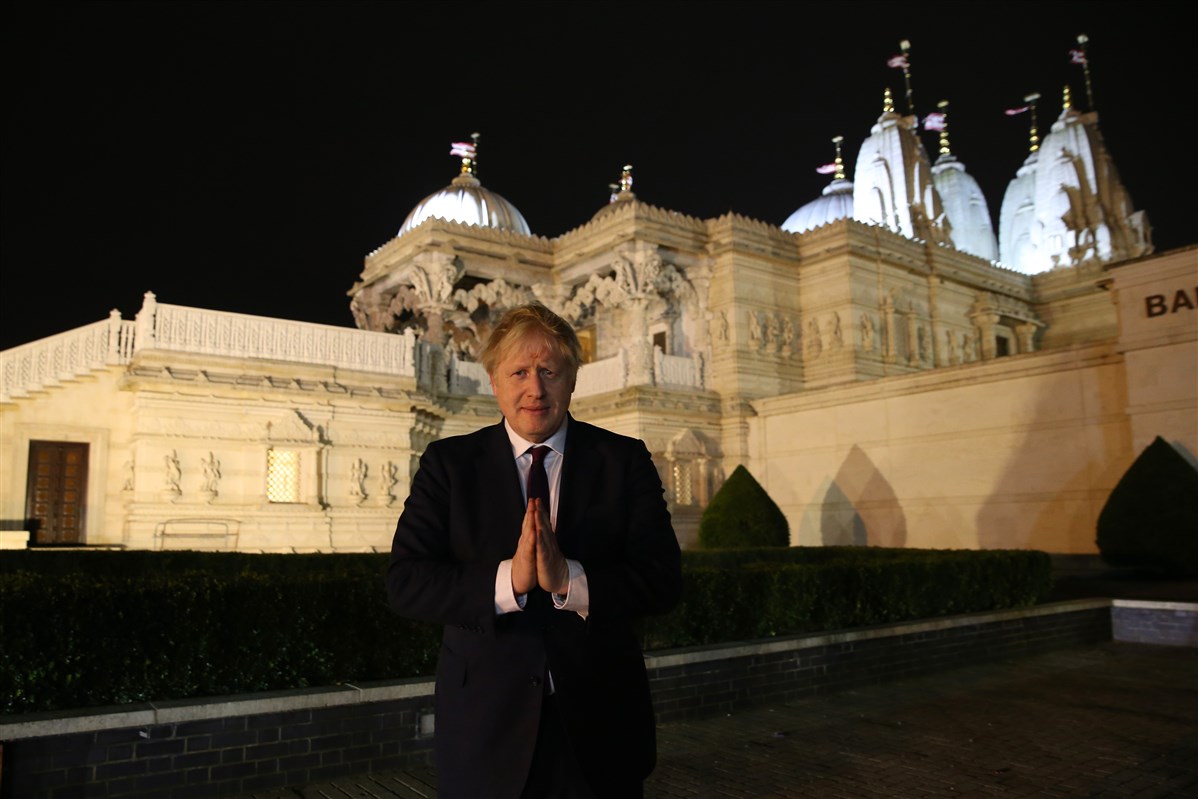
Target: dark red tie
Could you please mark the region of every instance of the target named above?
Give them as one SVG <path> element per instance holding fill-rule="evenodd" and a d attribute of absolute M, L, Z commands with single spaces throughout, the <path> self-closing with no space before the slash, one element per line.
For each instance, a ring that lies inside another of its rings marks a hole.
<path fill-rule="evenodd" d="M 529 499 L 538 498 L 542 500 L 546 510 L 550 510 L 550 494 L 547 474 L 543 460 L 550 450 L 548 446 L 535 446 L 530 450 L 532 455 L 532 463 L 528 478 L 527 494 Z"/>

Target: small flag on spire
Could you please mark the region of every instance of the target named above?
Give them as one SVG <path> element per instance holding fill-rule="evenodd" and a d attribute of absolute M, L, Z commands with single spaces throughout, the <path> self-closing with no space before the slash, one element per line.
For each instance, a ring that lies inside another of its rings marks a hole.
<path fill-rule="evenodd" d="M 945 130 L 946 124 L 946 114 L 939 112 L 932 112 L 927 115 L 924 120 L 924 129 L 932 131 L 941 131 Z"/>
<path fill-rule="evenodd" d="M 887 66 L 891 68 L 906 69 L 909 67 L 909 62 L 907 56 L 904 54 L 899 54 L 891 57 L 887 62 Z"/>
<path fill-rule="evenodd" d="M 1030 106 L 1024 106 L 1022 107 L 1012 108 L 1004 110 L 1004 114 L 1009 116 L 1013 116 L 1021 114 L 1027 112 L 1030 108 Z"/>
<path fill-rule="evenodd" d="M 1070 63 L 1075 64 L 1086 65 L 1088 62 L 1085 51 L 1080 49 L 1070 49 Z"/>
<path fill-rule="evenodd" d="M 832 174 L 836 172 L 838 168 L 836 163 L 829 163 L 824 165 L 823 165 L 816 168 L 816 172 L 820 174 Z"/>
<path fill-rule="evenodd" d="M 470 142 L 452 142 L 450 155 L 459 157 L 472 159 L 476 157 L 476 146 Z"/>

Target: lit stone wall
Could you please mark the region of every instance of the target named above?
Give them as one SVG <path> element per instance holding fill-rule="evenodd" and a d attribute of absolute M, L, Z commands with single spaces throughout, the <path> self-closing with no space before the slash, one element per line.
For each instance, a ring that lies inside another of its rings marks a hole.
<path fill-rule="evenodd" d="M 1119 337 L 861 384 L 799 393 L 753 402 L 758 416 L 750 420 L 751 469 L 787 514 L 795 545 L 847 544 L 947 548 L 1035 548 L 1058 553 L 1094 553 L 1096 519 L 1115 484 L 1152 439 L 1161 435 L 1193 463 L 1198 446 L 1198 247 L 1107 269 L 1108 280 L 1118 302 Z M 1083 292 L 1076 289 L 1062 304 L 1074 310 Z M 1110 319 L 1111 311 L 1097 308 L 1091 319 Z M 1069 274 L 1053 276 L 1061 294 Z M 1073 274 L 1079 286 L 1091 281 L 1090 276 Z"/>
<path fill-rule="evenodd" d="M 1127 413 L 1131 419 L 1133 446 L 1138 454 L 1159 435 L 1185 452 L 1198 468 L 1198 371 L 1198 246 L 1109 269 L 1118 306 L 1120 329 L 1118 348 L 1125 356 L 1127 376 Z"/>
<path fill-rule="evenodd" d="M 122 465 L 129 460 L 132 425 L 132 396 L 119 390 L 122 368 L 102 367 L 86 375 L 64 379 L 33 392 L 29 398 L 0 405 L 0 516 L 8 525 L 25 518 L 26 487 L 30 441 L 60 441 L 88 444 L 88 467 L 84 532 L 87 540 L 99 543 L 119 543 L 122 518 L 121 488 L 126 478 Z"/>
<path fill-rule="evenodd" d="M 795 545 L 843 544 L 937 548 L 1033 548 L 1062 553 L 1095 553 L 1094 525 L 1105 498 L 1133 459 L 1124 401 L 1123 366 L 1108 348 L 1094 347 L 1066 353 L 1037 353 L 840 389 L 804 393 L 754 402 L 758 417 L 750 421 L 752 453 L 748 466 L 786 513 Z"/>
<path fill-rule="evenodd" d="M 793 543 L 970 548 L 1032 547 L 1053 552 L 1094 552 L 1094 522 L 1109 492 L 1139 452 L 1160 434 L 1193 460 L 1198 444 L 1198 247 L 1113 267 L 1069 267 L 1031 278 L 952 250 L 844 219 L 799 236 L 734 214 L 703 222 L 637 203 L 614 211 L 557 240 L 555 245 L 433 221 L 379 250 L 356 305 L 362 320 L 387 329 L 391 291 L 431 319 L 456 318 L 483 299 L 497 310 L 536 295 L 589 324 L 600 360 L 585 367 L 573 408 L 578 417 L 645 440 L 655 458 L 683 545 L 693 545 L 701 511 L 731 469 L 746 464 L 789 516 Z M 477 364 L 463 365 L 423 337 L 319 326 L 158 304 L 149 293 L 135 326 L 117 317 L 4 353 L 0 399 L 0 503 L 5 521 L 23 518 L 30 439 L 89 442 L 86 544 L 292 552 L 385 550 L 420 455 L 429 442 L 497 422 L 496 400 L 467 387 L 480 383 Z M 470 292 L 427 281 L 404 287 L 420 268 L 441 268 L 445 281 L 469 276 Z M 534 255 L 537 263 L 503 270 L 502 253 Z M 272 481 L 272 460 L 293 464 L 294 480 Z M 415 245 L 444 240 L 434 258 Z M 476 313 L 474 335 L 485 332 L 488 320 Z"/>

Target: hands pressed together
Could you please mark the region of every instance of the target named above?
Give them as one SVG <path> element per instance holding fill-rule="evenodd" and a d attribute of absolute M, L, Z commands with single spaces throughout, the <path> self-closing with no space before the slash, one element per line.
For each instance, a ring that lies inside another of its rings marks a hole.
<path fill-rule="evenodd" d="M 528 503 L 516 552 L 513 558 L 511 575 L 513 591 L 518 595 L 526 594 L 537 585 L 549 593 L 566 594 L 569 583 L 569 569 L 566 559 L 559 548 L 555 533 L 550 522 L 548 504 L 534 497 Z"/>

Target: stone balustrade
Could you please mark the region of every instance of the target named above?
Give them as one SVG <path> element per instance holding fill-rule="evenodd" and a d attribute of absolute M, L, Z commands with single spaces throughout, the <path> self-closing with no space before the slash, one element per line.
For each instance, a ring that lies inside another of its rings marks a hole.
<path fill-rule="evenodd" d="M 128 363 L 133 351 L 134 326 L 132 322 L 121 320 L 119 312 L 113 310 L 108 319 L 25 344 L 0 352 L 0 402 L 28 396 L 33 392 L 73 379 L 103 366 Z"/>
<path fill-rule="evenodd" d="M 464 396 L 492 394 L 488 376 L 482 364 L 447 356 L 442 348 L 418 340 L 411 328 L 399 335 L 159 303 L 149 291 L 135 321 L 122 320 L 119 311 L 113 310 L 108 319 L 0 352 L 0 402 L 21 397 L 105 366 L 129 364 L 135 353 L 153 349 L 241 358 L 253 358 L 324 365 L 366 372 L 416 377 L 418 386 L 431 393 Z M 588 396 L 629 387 L 628 352 L 622 348 L 615 356 L 583 365 L 579 373 L 575 396 Z M 654 354 L 652 384 L 703 389 L 702 369 L 696 358 L 665 355 L 657 348 Z"/>
<path fill-rule="evenodd" d="M 398 335 L 347 328 L 156 303 L 149 294 L 140 314 L 136 350 L 151 348 L 223 356 L 276 360 L 324 365 L 367 372 L 412 376 L 416 375 L 415 338 L 411 331 Z M 141 320 L 147 312 L 153 316 L 153 325 L 143 325 Z"/>

